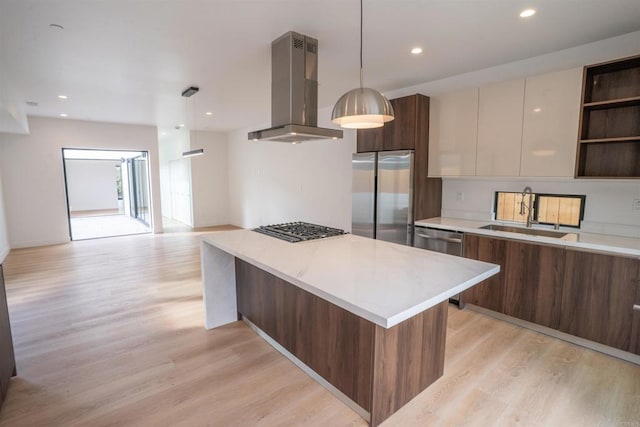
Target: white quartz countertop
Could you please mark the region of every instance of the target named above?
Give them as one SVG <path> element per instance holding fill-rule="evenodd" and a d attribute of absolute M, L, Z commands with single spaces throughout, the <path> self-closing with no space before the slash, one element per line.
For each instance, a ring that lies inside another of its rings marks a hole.
<path fill-rule="evenodd" d="M 515 225 L 511 223 L 495 221 L 480 221 L 439 217 L 416 221 L 414 225 L 440 229 L 458 231 L 494 237 L 500 237 L 528 241 L 534 243 L 540 243 L 598 251 L 624 255 L 640 256 L 640 239 L 619 236 L 580 232 L 570 229 L 560 229 L 568 234 L 560 238 L 539 236 L 485 229 L 478 228 L 490 224 Z"/>
<path fill-rule="evenodd" d="M 440 303 L 500 271 L 497 265 L 433 252 L 352 235 L 346 235 L 296 243 L 290 243 L 249 230 L 235 230 L 210 233 L 203 236 L 203 241 L 262 269 L 336 305 L 383 327 L 388 328 Z"/>

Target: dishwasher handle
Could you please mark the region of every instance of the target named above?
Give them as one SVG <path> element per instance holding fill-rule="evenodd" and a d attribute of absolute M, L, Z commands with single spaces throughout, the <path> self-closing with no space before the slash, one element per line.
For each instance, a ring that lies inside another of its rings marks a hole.
<path fill-rule="evenodd" d="M 435 240 L 444 241 L 450 243 L 462 243 L 462 239 L 451 238 L 447 237 L 436 237 L 425 234 L 419 233 L 419 231 L 416 235 L 422 238 Z"/>

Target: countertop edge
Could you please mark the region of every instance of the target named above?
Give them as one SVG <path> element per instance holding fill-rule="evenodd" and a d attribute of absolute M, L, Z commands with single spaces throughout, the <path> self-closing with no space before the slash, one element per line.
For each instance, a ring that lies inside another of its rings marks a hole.
<path fill-rule="evenodd" d="M 501 231 L 484 229 L 476 227 L 454 224 L 444 224 L 437 222 L 442 220 L 455 222 L 457 218 L 444 218 L 438 217 L 414 221 L 414 225 L 452 231 L 458 231 L 466 233 L 501 238 L 524 241 L 540 244 L 589 250 L 619 255 L 635 257 L 640 257 L 640 249 L 596 243 L 566 240 L 566 238 L 554 238 Z M 474 220 L 474 222 L 485 224 L 502 223 L 493 221 L 480 221 Z M 616 236 L 602 235 L 608 238 L 635 239 Z M 579 232 L 566 231 L 568 234 L 579 235 Z M 460 219 L 457 221 L 466 222 L 471 220 Z"/>
<path fill-rule="evenodd" d="M 310 293 L 377 325 L 387 329 L 392 327 L 416 315 L 433 307 L 442 302 L 446 301 L 451 297 L 460 293 L 488 278 L 500 272 L 500 266 L 494 264 L 494 267 L 474 278 L 460 284 L 427 300 L 406 309 L 399 313 L 393 315 L 388 318 L 371 312 L 363 308 L 354 305 L 329 293 L 325 292 L 294 277 L 273 268 L 243 254 L 239 253 L 235 250 L 219 242 L 210 240 L 206 235 L 201 237 L 201 242 L 211 245 L 257 267 Z"/>
<path fill-rule="evenodd" d="M 399 314 L 391 317 L 388 321 L 388 328 L 392 327 L 420 313 L 433 307 L 466 290 L 488 278 L 500 272 L 500 266 L 496 265 L 494 268 L 479 276 L 472 280 L 463 283 L 445 292 L 422 303 L 410 308 Z M 440 298 L 444 295 L 444 299 Z"/>

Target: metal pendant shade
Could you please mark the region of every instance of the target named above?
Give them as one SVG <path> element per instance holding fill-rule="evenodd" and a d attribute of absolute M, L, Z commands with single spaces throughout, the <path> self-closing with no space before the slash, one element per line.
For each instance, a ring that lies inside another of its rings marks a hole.
<path fill-rule="evenodd" d="M 333 108 L 332 115 L 332 122 L 342 127 L 347 128 L 361 129 L 381 127 L 385 123 L 394 119 L 394 112 L 390 103 L 387 98 L 375 89 L 363 87 L 362 32 L 363 13 L 362 4 L 362 0 L 360 0 L 360 87 L 349 91 L 340 97 Z"/>
<path fill-rule="evenodd" d="M 370 88 L 356 88 L 342 95 L 333 108 L 332 117 L 332 122 L 344 128 L 353 128 L 358 129 L 382 127 L 385 123 L 394 119 L 394 111 L 389 101 L 379 92 Z"/>

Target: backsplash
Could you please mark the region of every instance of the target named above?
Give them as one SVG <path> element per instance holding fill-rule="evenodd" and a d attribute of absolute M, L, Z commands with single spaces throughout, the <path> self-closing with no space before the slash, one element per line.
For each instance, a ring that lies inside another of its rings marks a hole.
<path fill-rule="evenodd" d="M 587 180 L 535 178 L 486 178 L 474 177 L 472 178 L 443 178 L 442 216 L 446 217 L 486 221 L 492 220 L 495 191 L 511 191 L 520 192 L 527 186 L 531 186 L 534 193 L 547 193 L 580 194 L 586 195 L 585 214 L 580 231 L 640 238 L 640 212 L 633 212 L 633 201 L 640 199 L 640 182 L 631 180 Z"/>

